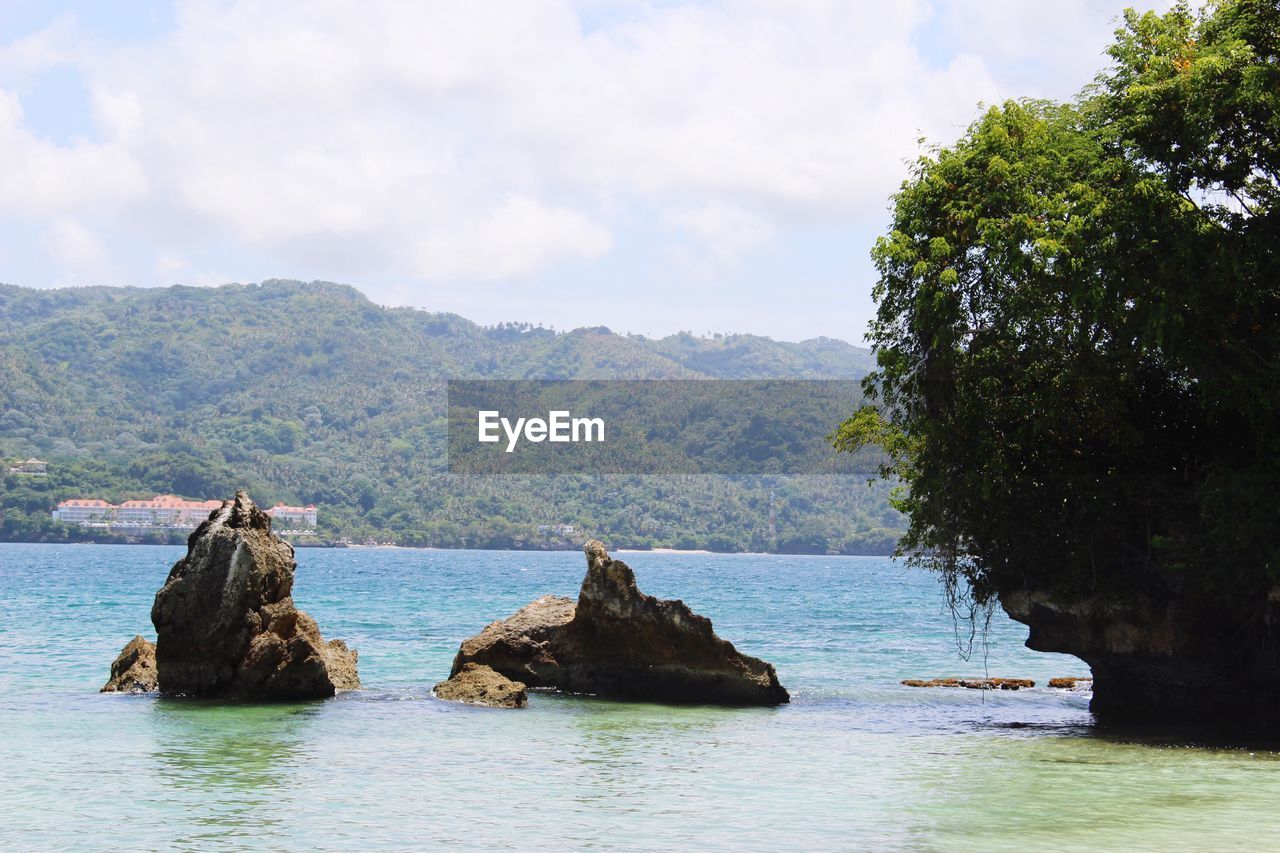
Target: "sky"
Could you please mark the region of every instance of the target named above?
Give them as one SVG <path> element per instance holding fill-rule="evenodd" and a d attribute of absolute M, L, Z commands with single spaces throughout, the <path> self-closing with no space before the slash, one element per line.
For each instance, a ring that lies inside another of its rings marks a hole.
<path fill-rule="evenodd" d="M 891 197 L 922 145 L 954 141 L 985 105 L 1016 97 L 1070 98 L 1100 70 L 1121 10 L 1134 0 L 748 0 L 717 2 L 517 0 L 483 2 L 289 2 L 285 0 L 77 3 L 0 0 L 0 282 L 34 287 L 207 285 L 284 278 L 352 283 L 377 303 L 455 312 L 478 322 L 528 321 L 563 329 L 597 325 L 643 334 L 749 332 L 791 341 L 826 336 L 860 342 L 873 311 L 871 247 L 888 226 Z"/>

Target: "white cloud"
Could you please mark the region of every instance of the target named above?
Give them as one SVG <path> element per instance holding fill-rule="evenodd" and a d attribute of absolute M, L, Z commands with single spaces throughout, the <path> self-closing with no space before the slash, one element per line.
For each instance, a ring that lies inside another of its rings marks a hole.
<path fill-rule="evenodd" d="M 771 240 L 775 229 L 768 220 L 739 207 L 721 202 L 713 202 L 698 207 L 670 210 L 663 219 L 668 228 L 686 235 L 690 242 L 671 248 L 670 255 L 681 269 L 705 277 L 737 264 L 746 254 Z"/>
<path fill-rule="evenodd" d="M 42 243 L 53 264 L 64 274 L 63 281 L 69 283 L 98 284 L 103 282 L 94 280 L 108 271 L 110 266 L 108 254 L 100 239 L 82 224 L 73 219 L 61 217 L 52 222 L 41 234 Z"/>
<path fill-rule="evenodd" d="M 412 268 L 421 278 L 429 280 L 486 280 L 516 277 L 564 258 L 595 259 L 607 251 L 613 242 L 609 231 L 576 211 L 548 207 L 528 198 L 514 197 L 487 210 L 477 219 L 455 222 L 426 234 L 413 242 L 410 257 Z"/>
<path fill-rule="evenodd" d="M 154 266 L 155 274 L 160 282 L 175 281 L 179 275 L 188 269 L 189 265 L 187 258 L 178 253 L 162 251 L 156 256 Z"/>
<path fill-rule="evenodd" d="M 23 111 L 20 101 L 13 93 L 0 88 L 0 157 L 4 164 L 0 171 L 0 208 L 37 220 L 80 211 L 110 213 L 143 194 L 146 182 L 145 174 L 133 159 L 131 153 L 117 145 L 79 141 L 69 146 L 59 146 L 33 136 L 25 127 Z"/>
<path fill-rule="evenodd" d="M 72 45 L 84 36 L 79 32 L 74 14 L 64 13 L 57 16 L 41 30 L 16 39 L 0 50 L 0 73 L 10 78 L 23 78 L 51 68 L 72 63 L 76 57 Z"/>
<path fill-rule="evenodd" d="M 437 288 L 465 282 L 519 280 L 571 262 L 593 262 L 622 242 L 618 229 L 644 229 L 723 270 L 802 227 L 879 221 L 921 134 L 948 140 L 973 118 L 977 101 L 996 101 L 1013 84 L 1008 65 L 1044 56 L 1042 83 L 1096 68 L 1111 18 L 1093 7 L 1119 8 L 1114 0 L 1045 5 L 1009 0 L 958 0 L 937 11 L 925 0 L 742 0 L 684 5 L 512 0 L 484 3 L 192 1 L 179 3 L 175 29 L 157 41 L 111 46 L 64 16 L 47 30 L 0 48 L 0 85 L 48 65 L 75 63 L 91 92 L 97 141 L 60 146 L 40 140 L 25 125 L 19 97 L 0 88 L 0 204 L 37 223 L 51 223 L 49 240 L 69 242 L 76 221 L 110 221 L 143 247 L 136 283 L 208 279 L 200 260 L 229 245 L 280 267 L 253 271 L 237 257 L 217 259 L 219 267 L 263 278 L 283 268 Z M 944 28 L 966 49 L 923 56 L 916 38 L 924 27 Z"/>
<path fill-rule="evenodd" d="M 1122 10 L 1127 6 L 1164 12 L 1174 4 L 1174 0 L 1149 0 L 1117 3 L 1100 0 L 1046 3 L 1023 0 L 950 0 L 937 4 L 934 26 L 955 44 L 964 46 L 964 52 L 981 56 L 1001 86 L 1001 97 L 1066 97 L 1089 82 L 1109 61 L 1104 52 L 1120 22 Z"/>

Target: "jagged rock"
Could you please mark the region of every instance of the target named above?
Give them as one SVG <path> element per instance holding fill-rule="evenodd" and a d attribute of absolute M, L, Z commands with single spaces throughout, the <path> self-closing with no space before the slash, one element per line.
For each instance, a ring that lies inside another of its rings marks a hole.
<path fill-rule="evenodd" d="M 1051 688 L 1073 690 L 1079 687 L 1091 686 L 1093 679 L 1086 677 L 1054 677 L 1049 680 L 1048 685 Z"/>
<path fill-rule="evenodd" d="M 109 679 L 99 692 L 146 693 L 158 690 L 155 644 L 139 635 L 127 643 L 111 666 Z"/>
<path fill-rule="evenodd" d="M 433 690 L 439 699 L 504 708 L 520 708 L 527 706 L 527 695 L 526 684 L 509 679 L 487 666 L 475 663 L 467 663 L 447 680 L 437 684 Z"/>
<path fill-rule="evenodd" d="M 1150 593 L 1072 598 L 1037 590 L 1015 590 L 1002 593 L 999 600 L 1010 617 L 1030 627 L 1026 646 L 1034 650 L 1072 654 L 1089 664 L 1093 677 L 1090 708 L 1100 723 L 1172 723 L 1180 725 L 1245 728 L 1280 727 L 1280 588 L 1258 597 L 1237 592 L 1235 611 L 1220 601 L 1207 601 L 1203 594 L 1152 585 Z"/>
<path fill-rule="evenodd" d="M 924 680 L 920 679 L 906 679 L 901 682 L 904 686 L 915 687 L 953 687 L 973 689 L 989 689 L 1016 690 L 1024 688 L 1031 688 L 1035 686 L 1034 680 L 1021 678 L 960 678 L 949 677 Z"/>
<path fill-rule="evenodd" d="M 159 687 L 163 692 L 209 697 L 279 700 L 329 697 L 337 690 L 358 689 L 357 652 L 338 640 L 325 643 L 313 618 L 295 608 L 291 595 L 296 565 L 293 548 L 271 532 L 271 518 L 257 508 L 245 492 L 237 491 L 234 501 L 226 501 L 188 537 L 188 554 L 174 565 L 152 608 L 152 619 L 157 632 L 156 653 Z"/>
<path fill-rule="evenodd" d="M 536 687 L 627 699 L 735 705 L 776 705 L 790 701 L 788 693 L 779 683 L 773 665 L 738 652 L 732 644 L 715 635 L 710 620 L 692 612 L 683 602 L 658 600 L 639 591 L 632 570 L 624 562 L 611 559 L 602 544 L 594 540 L 584 544 L 588 567 L 576 604 L 572 599 L 544 596 L 507 619 L 489 624 L 480 634 L 463 642 L 453 664 L 452 675 L 458 674 L 470 663 L 483 664 L 511 679 Z"/>

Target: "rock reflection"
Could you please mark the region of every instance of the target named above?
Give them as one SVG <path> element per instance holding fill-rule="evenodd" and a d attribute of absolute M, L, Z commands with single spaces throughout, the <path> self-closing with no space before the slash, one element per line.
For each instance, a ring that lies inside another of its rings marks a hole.
<path fill-rule="evenodd" d="M 154 705 L 155 768 L 166 784 L 166 798 L 184 810 L 186 820 L 172 827 L 175 844 L 193 844 L 251 838 L 260 841 L 281 831 L 290 809 L 296 771 L 307 750 L 307 728 L 324 703 L 282 704 L 215 703 L 195 700 L 159 698 Z"/>

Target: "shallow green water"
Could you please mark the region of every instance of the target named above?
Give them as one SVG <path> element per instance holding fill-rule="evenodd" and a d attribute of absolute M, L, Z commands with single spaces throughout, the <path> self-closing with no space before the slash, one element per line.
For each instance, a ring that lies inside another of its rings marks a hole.
<path fill-rule="evenodd" d="M 903 688 L 903 677 L 983 673 L 981 654 L 960 662 L 936 580 L 884 559 L 627 554 L 645 592 L 683 598 L 743 650 L 773 661 L 794 702 L 778 709 L 723 709 L 622 703 L 538 694 L 524 711 L 478 709 L 434 700 L 429 688 L 446 674 L 458 641 L 543 593 L 574 594 L 584 568 L 580 555 L 380 550 L 300 551 L 295 597 L 326 632 L 358 646 L 364 690 L 324 702 L 286 706 L 223 704 L 97 694 L 113 656 L 134 633 L 150 634 L 149 605 L 178 548 L 0 545 L 0 842 L 7 848 L 206 848 L 217 845 L 331 849 L 431 847 L 775 849 L 1267 848 L 1280 828 L 1280 767 L 1273 752 L 1200 748 L 1103 737 L 1092 730 L 1086 695 L 1039 689 L 1014 693 Z M 996 617 L 984 667 L 992 674 L 1037 678 L 1086 673 L 1079 661 L 1022 649 L 1023 627 Z"/>

